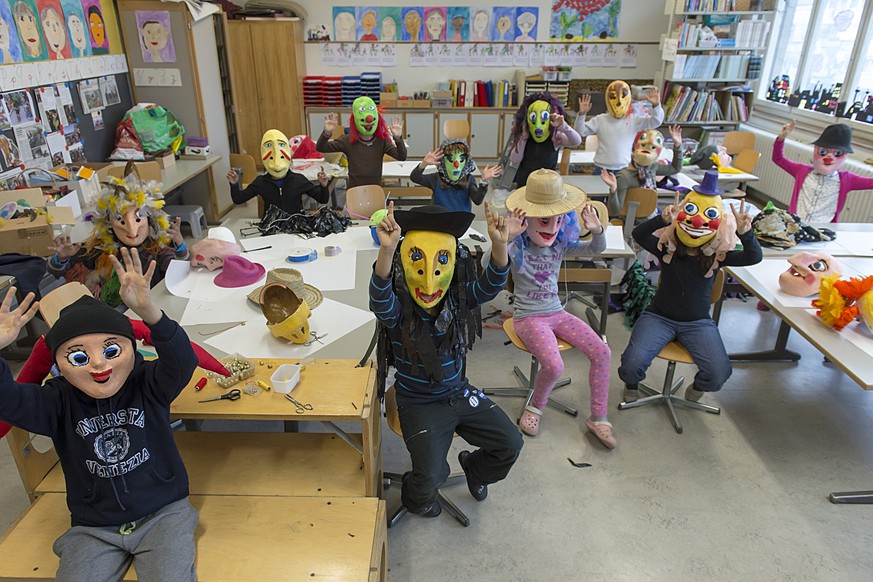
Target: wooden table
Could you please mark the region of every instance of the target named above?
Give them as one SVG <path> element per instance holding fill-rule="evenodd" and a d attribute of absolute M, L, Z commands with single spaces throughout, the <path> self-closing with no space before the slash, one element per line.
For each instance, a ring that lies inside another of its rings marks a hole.
<path fill-rule="evenodd" d="M 222 388 L 210 380 L 201 391 L 195 391 L 194 385 L 203 375 L 195 374 L 191 381 L 171 405 L 170 411 L 173 418 L 203 420 L 251 420 L 320 421 L 359 452 L 363 458 L 365 492 L 367 496 L 380 496 L 382 490 L 380 406 L 377 400 L 375 381 L 375 368 L 370 364 L 356 368 L 357 360 L 322 359 L 306 364 L 301 373 L 300 382 L 290 395 L 299 401 L 311 404 L 314 409 L 297 415 L 294 405 L 281 394 L 270 391 L 253 397 L 245 394 L 237 401 L 224 400 L 200 403 L 199 401 L 226 393 L 230 389 Z M 233 387 L 240 389 L 259 380 L 269 384 L 271 376 L 280 363 L 298 363 L 293 360 L 266 359 L 262 365 L 256 360 L 256 373 L 254 377 Z M 350 435 L 336 426 L 336 422 L 352 422 L 361 425 L 361 432 Z M 329 437 L 332 433 L 319 433 Z"/>

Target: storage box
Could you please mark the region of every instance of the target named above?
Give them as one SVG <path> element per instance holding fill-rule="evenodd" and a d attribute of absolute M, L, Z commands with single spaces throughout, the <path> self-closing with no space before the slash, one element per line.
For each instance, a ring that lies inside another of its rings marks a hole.
<path fill-rule="evenodd" d="M 394 92 L 380 92 L 380 105 L 391 105 L 395 104 L 398 100 L 398 94 Z"/>
<path fill-rule="evenodd" d="M 46 209 L 52 220 L 50 224 L 45 215 L 37 215 L 35 219 L 25 217 L 7 220 L 0 229 L 0 248 L 5 253 L 15 253 L 45 257 L 53 254 L 49 249 L 53 243 L 54 236 L 51 225 L 71 225 L 76 223 L 71 208 L 64 206 L 55 206 L 47 207 L 42 192 L 39 188 L 26 189 L 10 191 L 0 191 L 0 206 L 23 199 L 30 207 Z M 74 191 L 71 197 L 76 198 Z"/>
<path fill-rule="evenodd" d="M 408 99 L 399 99 L 396 104 L 395 107 L 400 108 L 413 108 L 414 106 L 414 100 Z"/>
<path fill-rule="evenodd" d="M 432 98 L 449 98 L 449 99 L 453 98 L 453 92 L 450 90 L 436 90 L 432 92 Z"/>
<path fill-rule="evenodd" d="M 453 107 L 453 101 L 452 97 L 442 98 L 443 97 L 438 97 L 431 100 L 431 106 L 435 108 L 449 108 Z"/>
<path fill-rule="evenodd" d="M 412 106 L 415 108 L 428 108 L 432 105 L 429 99 L 419 100 L 418 99 L 413 101 L 414 105 Z"/>
<path fill-rule="evenodd" d="M 175 157 L 173 153 L 168 153 L 164 155 L 155 158 L 159 165 L 162 169 L 166 169 L 175 165 Z"/>

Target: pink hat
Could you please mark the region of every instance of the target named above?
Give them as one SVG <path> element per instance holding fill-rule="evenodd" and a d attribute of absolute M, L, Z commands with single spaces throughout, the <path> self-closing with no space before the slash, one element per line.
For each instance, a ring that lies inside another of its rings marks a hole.
<path fill-rule="evenodd" d="M 260 264 L 252 262 L 240 256 L 231 255 L 225 258 L 223 271 L 216 276 L 214 281 L 217 286 L 227 288 L 236 288 L 250 285 L 260 280 L 265 274 L 265 268 Z"/>

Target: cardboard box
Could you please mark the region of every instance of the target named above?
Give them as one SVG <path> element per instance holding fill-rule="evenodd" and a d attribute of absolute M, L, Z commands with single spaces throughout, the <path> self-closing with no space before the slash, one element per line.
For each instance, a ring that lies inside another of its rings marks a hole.
<path fill-rule="evenodd" d="M 418 108 L 428 108 L 432 105 L 429 99 L 425 99 L 423 100 L 414 100 L 413 103 L 414 103 L 413 107 Z"/>
<path fill-rule="evenodd" d="M 398 94 L 395 92 L 380 92 L 380 105 L 391 105 L 395 104 L 398 100 Z"/>
<path fill-rule="evenodd" d="M 39 188 L 26 189 L 10 191 L 0 191 L 0 206 L 23 199 L 30 207 L 46 209 L 52 220 L 50 224 L 45 215 L 38 215 L 33 219 L 26 217 L 7 220 L 0 230 L 0 246 L 4 253 L 15 253 L 45 257 L 53 253 L 48 249 L 53 245 L 54 234 L 51 225 L 71 225 L 76 223 L 71 208 L 64 206 L 53 206 L 47 207 L 42 192 Z M 77 194 L 71 193 L 74 198 Z"/>
<path fill-rule="evenodd" d="M 408 99 L 400 99 L 402 100 L 398 100 L 395 106 L 398 108 L 413 108 L 414 106 L 414 100 Z"/>
<path fill-rule="evenodd" d="M 159 165 L 162 169 L 166 169 L 174 165 L 175 165 L 175 157 L 173 153 L 168 153 L 166 154 L 155 158 Z"/>

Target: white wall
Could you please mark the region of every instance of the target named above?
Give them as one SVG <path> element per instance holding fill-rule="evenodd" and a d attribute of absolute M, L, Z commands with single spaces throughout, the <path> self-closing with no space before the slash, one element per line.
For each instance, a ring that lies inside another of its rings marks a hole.
<path fill-rule="evenodd" d="M 365 70 L 382 70 L 384 82 L 397 81 L 402 95 L 409 95 L 416 91 L 434 89 L 437 82 L 452 79 L 512 79 L 516 67 L 409 67 L 409 45 L 397 44 L 397 67 L 378 67 L 366 66 Z M 664 14 L 664 2 L 657 0 L 623 0 L 619 26 L 619 42 L 658 41 L 668 26 L 668 19 Z M 661 66 L 660 53 L 656 45 L 642 45 L 638 52 L 638 63 L 636 68 L 594 68 L 578 67 L 573 70 L 573 78 L 610 79 L 620 78 L 635 79 L 652 79 Z M 296 0 L 308 13 L 305 29 L 321 24 L 326 25 L 333 36 L 332 11 L 333 6 L 363 5 L 372 6 L 401 6 L 405 4 L 397 0 L 370 0 L 366 2 L 313 0 Z M 489 2 L 485 0 L 451 0 L 447 2 L 431 2 L 427 5 L 465 6 L 480 7 L 522 5 L 539 7 L 538 40 L 543 41 L 548 39 L 552 0 L 522 0 L 518 2 Z M 305 51 L 307 74 L 340 76 L 359 73 L 361 69 L 350 67 L 326 67 L 320 63 L 319 44 L 306 44 Z M 539 71 L 535 68 L 528 68 L 525 73 L 534 74 Z"/>

